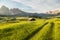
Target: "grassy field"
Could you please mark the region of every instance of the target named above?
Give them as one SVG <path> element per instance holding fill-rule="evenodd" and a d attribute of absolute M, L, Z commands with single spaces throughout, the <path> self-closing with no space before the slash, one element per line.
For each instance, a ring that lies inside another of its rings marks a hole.
<path fill-rule="evenodd" d="M 54 18 L 52 19 L 47 19 L 49 20 L 43 19 L 36 19 L 36 21 L 20 21 L 16 23 L 0 23 L 0 40 L 60 40 L 60 19 L 58 18 Z"/>

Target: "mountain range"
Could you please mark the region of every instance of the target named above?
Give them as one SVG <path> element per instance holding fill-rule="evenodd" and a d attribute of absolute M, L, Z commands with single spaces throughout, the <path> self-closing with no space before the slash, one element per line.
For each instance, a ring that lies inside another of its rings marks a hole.
<path fill-rule="evenodd" d="M 55 10 L 47 12 L 49 14 L 59 14 L 60 12 L 60 10 Z"/>
<path fill-rule="evenodd" d="M 11 17 L 11 15 L 16 16 L 20 16 L 29 17 L 33 17 L 31 16 L 36 17 L 48 17 L 55 16 L 59 16 L 60 14 L 60 10 L 48 11 L 50 12 L 42 13 L 30 13 L 23 11 L 18 8 L 13 8 L 9 9 L 8 7 L 4 6 L 3 5 L 0 9 L 0 15 L 8 15 L 6 16 L 10 15 Z"/>

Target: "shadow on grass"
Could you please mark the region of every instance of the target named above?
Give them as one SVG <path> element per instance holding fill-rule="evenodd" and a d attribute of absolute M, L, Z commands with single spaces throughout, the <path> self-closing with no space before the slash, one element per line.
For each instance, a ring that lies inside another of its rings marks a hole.
<path fill-rule="evenodd" d="M 14 28 L 6 28 L 2 30 L 2 33 L 5 33 L 10 32 L 14 30 Z"/>
<path fill-rule="evenodd" d="M 45 22 L 47 23 L 44 23 L 41 27 L 37 29 L 33 32 L 30 34 L 25 38 L 22 40 L 28 40 L 32 37 L 38 32 L 46 25 L 50 22 Z"/>
<path fill-rule="evenodd" d="M 53 40 L 53 33 L 54 23 L 52 22 L 50 23 L 51 25 L 45 36 L 44 35 L 43 40 Z"/>
<path fill-rule="evenodd" d="M 11 36 L 13 33 L 12 31 L 14 31 L 14 28 L 4 28 L 6 29 L 1 29 L 0 32 L 0 39 L 4 38 L 5 37 Z"/>

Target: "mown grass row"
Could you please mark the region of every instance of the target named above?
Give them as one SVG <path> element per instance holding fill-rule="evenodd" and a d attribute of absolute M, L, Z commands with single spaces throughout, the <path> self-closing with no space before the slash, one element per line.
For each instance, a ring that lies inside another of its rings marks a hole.
<path fill-rule="evenodd" d="M 35 33 L 37 34 L 29 39 L 31 40 L 53 40 L 53 35 L 52 37 L 53 31 L 54 23 L 49 23 L 43 27 L 42 30 L 41 30 L 37 33 Z"/>
<path fill-rule="evenodd" d="M 55 24 L 54 31 L 54 40 L 60 40 L 60 22 L 56 22 Z"/>
<path fill-rule="evenodd" d="M 13 24 L 9 23 L 5 25 L 5 23 L 3 27 L 1 24 L 0 31 L 0 40 L 60 40 L 60 22 L 58 21 L 59 22 L 55 21 L 59 19 L 52 19 L 54 20 L 51 19 L 49 20 L 42 20 L 32 21 L 28 21 L 16 23 L 11 23 Z"/>
<path fill-rule="evenodd" d="M 38 23 L 38 21 L 36 22 L 32 22 L 26 23 L 19 25 L 15 25 L 11 27 L 11 26 L 7 28 L 1 29 L 0 30 L 0 40 L 26 40 L 26 38 L 28 38 L 32 33 L 33 35 L 33 32 L 42 26 L 42 23 L 46 24 L 44 23 L 46 22 L 42 21 Z"/>

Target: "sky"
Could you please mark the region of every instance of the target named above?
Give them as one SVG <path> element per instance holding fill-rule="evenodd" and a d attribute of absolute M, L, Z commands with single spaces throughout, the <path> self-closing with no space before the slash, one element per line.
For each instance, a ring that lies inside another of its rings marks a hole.
<path fill-rule="evenodd" d="M 60 9 L 60 0 L 0 0 L 0 7 L 4 5 L 10 8 L 19 8 L 21 10 L 28 12 L 39 13 L 46 12 L 52 10 L 56 10 Z"/>

